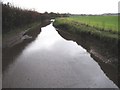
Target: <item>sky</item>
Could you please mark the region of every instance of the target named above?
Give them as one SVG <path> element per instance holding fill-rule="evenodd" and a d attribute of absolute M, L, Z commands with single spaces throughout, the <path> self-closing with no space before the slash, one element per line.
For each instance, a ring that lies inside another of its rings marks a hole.
<path fill-rule="evenodd" d="M 120 0 L 1 0 L 5 3 L 9 2 L 14 5 L 17 6 L 22 7 L 20 8 L 32 9 L 37 11 L 41 13 L 43 13 L 47 11 L 48 12 L 63 13 L 79 14 L 96 14 L 111 13 L 118 13 L 118 3 Z"/>

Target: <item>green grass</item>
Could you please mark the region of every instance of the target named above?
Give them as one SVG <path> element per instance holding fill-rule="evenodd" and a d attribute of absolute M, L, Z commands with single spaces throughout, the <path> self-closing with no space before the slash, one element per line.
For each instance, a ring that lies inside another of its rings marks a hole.
<path fill-rule="evenodd" d="M 118 36 L 118 19 L 117 21 L 118 17 L 116 16 L 72 16 L 74 17 L 61 18 L 57 18 L 54 23 L 54 26 L 58 28 L 62 28 L 72 32 L 74 33 L 78 33 L 83 34 L 94 36 L 95 38 L 99 38 L 100 40 L 109 41 L 116 41 L 114 42 L 118 41 L 119 37 Z"/>
<path fill-rule="evenodd" d="M 118 16 L 75 16 L 71 17 L 67 18 L 67 19 L 79 22 L 93 27 L 99 28 L 101 30 L 110 31 L 108 32 L 118 33 Z"/>

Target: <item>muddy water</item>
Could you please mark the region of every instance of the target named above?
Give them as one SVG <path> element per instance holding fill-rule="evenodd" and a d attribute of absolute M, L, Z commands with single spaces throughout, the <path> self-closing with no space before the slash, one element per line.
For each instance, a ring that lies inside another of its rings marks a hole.
<path fill-rule="evenodd" d="M 97 62 L 93 59 L 87 51 L 75 42 L 70 40 L 66 40 L 60 36 L 51 23 L 51 24 L 41 29 L 41 32 L 36 39 L 24 48 L 24 49 L 15 59 L 9 66 L 9 68 L 5 70 L 3 77 L 3 88 L 117 88 L 117 87 L 104 73 L 101 69 Z"/>

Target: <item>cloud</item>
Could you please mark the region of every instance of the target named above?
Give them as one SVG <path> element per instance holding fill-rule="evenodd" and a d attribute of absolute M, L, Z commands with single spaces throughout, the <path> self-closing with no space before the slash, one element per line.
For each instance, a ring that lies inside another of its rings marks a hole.
<path fill-rule="evenodd" d="M 50 12 L 54 12 L 69 13 L 67 12 L 72 13 L 78 13 L 83 14 L 81 13 L 92 14 L 107 13 L 117 13 L 118 11 L 118 1 L 120 0 L 21 0 L 23 1 L 19 0 L 4 0 L 5 2 L 9 2 L 8 1 L 12 3 L 15 3 L 13 4 L 21 7 L 24 8 L 34 9 L 33 8 L 38 11 L 41 12 L 46 12 L 44 11 Z"/>

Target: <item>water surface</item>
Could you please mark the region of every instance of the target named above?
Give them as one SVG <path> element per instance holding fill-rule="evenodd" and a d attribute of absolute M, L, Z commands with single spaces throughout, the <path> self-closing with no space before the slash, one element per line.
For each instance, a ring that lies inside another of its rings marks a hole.
<path fill-rule="evenodd" d="M 3 88 L 117 88 L 117 87 L 104 73 L 101 69 L 97 62 L 93 59 L 87 51 L 75 42 L 73 41 L 66 40 L 60 36 L 56 30 L 52 25 L 52 22 L 51 24 L 45 27 L 43 27 L 41 32 L 38 36 L 33 42 L 26 46 L 26 47 L 22 52 L 14 61 L 5 72 L 3 76 Z"/>

